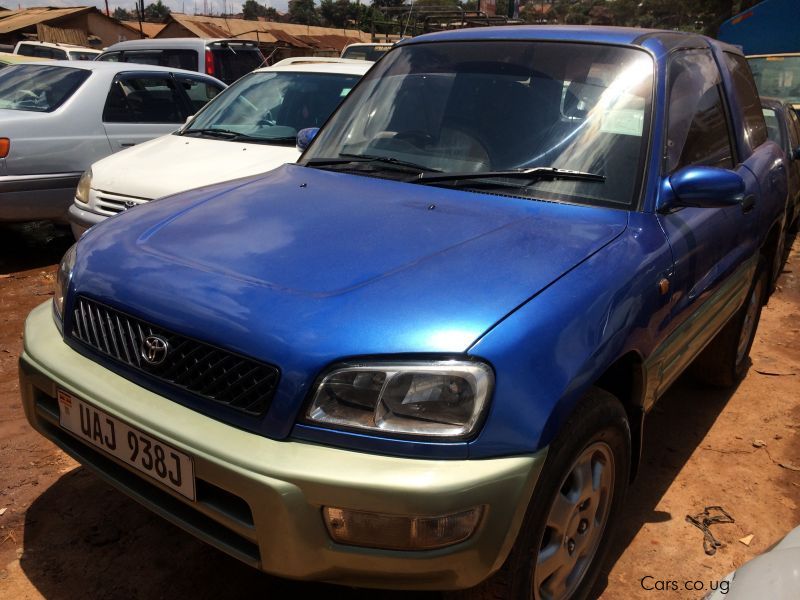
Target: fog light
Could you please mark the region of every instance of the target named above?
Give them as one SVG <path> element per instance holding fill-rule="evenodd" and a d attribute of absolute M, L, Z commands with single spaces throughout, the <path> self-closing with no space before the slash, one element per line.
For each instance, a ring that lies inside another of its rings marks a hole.
<path fill-rule="evenodd" d="M 462 512 L 439 516 L 414 516 L 392 515 L 328 507 L 323 508 L 324 519 L 330 535 L 336 542 L 349 545 L 396 550 L 425 550 L 439 548 L 459 543 L 469 538 L 475 530 L 483 513 L 483 507 L 477 507 Z"/>

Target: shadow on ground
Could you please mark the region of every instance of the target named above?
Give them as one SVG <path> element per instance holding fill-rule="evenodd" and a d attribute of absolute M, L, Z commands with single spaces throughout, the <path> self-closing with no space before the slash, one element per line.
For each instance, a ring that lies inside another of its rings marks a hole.
<path fill-rule="evenodd" d="M 153 514 L 82 467 L 67 473 L 35 500 L 27 510 L 23 554 L 19 562 L 28 579 L 46 599 L 55 600 L 158 598 L 204 600 L 231 598 L 314 598 L 360 600 L 379 598 L 383 600 L 434 600 L 440 594 L 362 590 L 330 585 L 290 581 L 265 575 L 214 549 Z M 274 542 L 279 548 L 280 538 Z"/>
<path fill-rule="evenodd" d="M 0 223 L 0 275 L 48 266 L 59 262 L 64 253 L 74 241 L 71 231 L 67 225 L 43 221 L 24 223 Z"/>
<path fill-rule="evenodd" d="M 657 505 L 695 450 L 699 446 L 737 388 L 723 389 L 703 386 L 686 373 L 657 404 L 646 419 L 643 446 L 644 450 L 637 477 L 629 489 L 623 517 L 617 527 L 614 543 L 599 582 L 595 588 L 595 595 L 600 596 L 607 584 L 606 576 L 640 530 L 646 523 L 657 523 L 674 519 L 683 520 L 686 516 L 656 510 Z M 698 531 L 696 543 L 702 544 L 702 534 Z"/>
<path fill-rule="evenodd" d="M 53 600 L 82 600 L 87 597 L 108 599 L 147 598 L 193 599 L 252 598 L 324 597 L 330 599 L 436 599 L 440 594 L 417 594 L 360 590 L 335 586 L 289 581 L 261 574 L 207 545 L 151 513 L 82 467 L 66 474 L 34 501 L 27 512 L 22 567 L 28 578 L 44 597 Z M 606 566 L 607 573 L 644 524 L 685 516 L 660 513 L 654 508 L 725 406 L 732 392 L 700 387 L 685 377 L 662 400 L 647 422 L 645 453 L 638 478 L 630 490 L 625 517 L 618 527 L 615 544 Z M 594 592 L 599 595 L 607 584 L 603 579 Z"/>

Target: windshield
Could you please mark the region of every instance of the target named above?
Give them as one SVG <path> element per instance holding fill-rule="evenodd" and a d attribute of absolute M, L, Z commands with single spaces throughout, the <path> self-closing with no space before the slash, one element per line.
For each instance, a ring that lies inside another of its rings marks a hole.
<path fill-rule="evenodd" d="M 770 56 L 757 58 L 747 58 L 753 74 L 757 88 L 761 96 L 778 98 L 792 104 L 800 103 L 800 56 Z"/>
<path fill-rule="evenodd" d="M 180 133 L 184 135 L 194 134 L 209 137 L 222 137 L 220 133 L 228 132 L 228 139 L 244 139 L 294 145 L 297 132 L 304 128 L 321 126 L 359 79 L 360 75 L 325 73 L 286 72 L 258 72 L 244 77 L 212 102 Z"/>
<path fill-rule="evenodd" d="M 345 48 L 341 55 L 341 58 L 359 60 L 376 61 L 383 57 L 391 48 L 391 44 L 387 44 L 383 45 L 352 45 Z"/>
<path fill-rule="evenodd" d="M 17 65 L 0 70 L 0 109 L 7 109 L 40 112 L 51 112 L 63 104 L 83 83 L 90 76 L 90 71 L 66 67 L 34 65 Z"/>
<path fill-rule="evenodd" d="M 541 42 L 476 41 L 405 45 L 394 49 L 372 69 L 363 82 L 321 132 L 303 157 L 302 164 L 429 184 L 475 188 L 505 186 L 507 194 L 604 205 L 631 205 L 638 193 L 641 156 L 645 153 L 652 91 L 653 61 L 646 53 L 632 49 L 601 45 Z M 445 174 L 466 174 L 461 181 Z M 513 177 L 502 178 L 502 174 L 513 171 Z"/>

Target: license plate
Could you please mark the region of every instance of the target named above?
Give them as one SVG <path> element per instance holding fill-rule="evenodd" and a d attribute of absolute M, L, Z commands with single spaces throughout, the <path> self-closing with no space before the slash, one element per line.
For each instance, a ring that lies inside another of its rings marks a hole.
<path fill-rule="evenodd" d="M 60 425 L 65 429 L 165 486 L 192 500 L 195 500 L 195 486 L 192 461 L 191 457 L 105 413 L 64 390 L 58 390 Z"/>

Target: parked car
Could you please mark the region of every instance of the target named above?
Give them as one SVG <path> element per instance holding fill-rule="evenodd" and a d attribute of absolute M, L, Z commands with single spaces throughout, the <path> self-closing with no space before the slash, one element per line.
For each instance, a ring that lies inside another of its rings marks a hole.
<path fill-rule="evenodd" d="M 50 59 L 37 58 L 4 52 L 0 52 L 0 69 L 5 68 L 6 66 L 24 63 L 37 62 L 45 62 Z"/>
<path fill-rule="evenodd" d="M 201 106 L 225 87 L 221 81 L 196 73 L 162 67 L 77 61 L 10 66 L 0 71 L 0 134 L 0 158 L 4 159 L 0 165 L 0 221 L 23 221 L 41 219 L 65 220 L 81 175 L 92 163 L 109 154 L 174 130 Z"/>
<path fill-rule="evenodd" d="M 772 277 L 775 282 L 788 255 L 800 222 L 800 119 L 790 105 L 780 100 L 762 97 L 762 108 L 768 130 L 769 139 L 778 144 L 783 150 L 787 158 L 788 172 L 788 191 L 786 210 L 785 240 L 783 244 L 782 260 L 776 263 L 776 270 Z"/>
<path fill-rule="evenodd" d="M 761 597 L 773 600 L 796 600 L 800 595 L 800 526 L 786 535 L 784 539 L 768 551 L 749 561 L 725 578 L 715 590 L 707 595 L 705 600 L 748 600 Z"/>
<path fill-rule="evenodd" d="M 264 58 L 260 51 L 256 42 L 234 39 L 172 38 L 158 38 L 119 42 L 108 47 L 96 60 L 116 62 L 127 62 L 165 66 L 195 71 L 209 75 L 229 84 L 264 64 Z"/>
<path fill-rule="evenodd" d="M 76 239 L 93 225 L 125 210 L 151 200 L 201 186 L 265 172 L 300 157 L 295 142 L 299 129 L 321 126 L 372 64 L 361 61 L 329 59 L 323 61 L 287 59 L 271 67 L 264 68 L 245 76 L 212 101 L 181 129 L 173 133 L 107 157 L 93 164 L 83 177 L 68 215 Z"/>
<path fill-rule="evenodd" d="M 364 76 L 299 159 L 267 174 L 201 188 L 127 212 L 88 232 L 62 259 L 53 302 L 35 309 L 27 319 L 20 375 L 24 410 L 33 427 L 123 491 L 194 534 L 256 568 L 290 578 L 401 589 L 471 589 L 466 596 L 516 598 L 584 598 L 602 568 L 628 484 L 639 463 L 644 418 L 668 387 L 694 361 L 705 381 L 733 386 L 745 372 L 783 222 L 787 180 L 781 149 L 770 141 L 750 70 L 740 50 L 697 35 L 622 28 L 539 26 L 458 30 L 416 37 L 396 45 Z"/>
<path fill-rule="evenodd" d="M 374 62 L 384 56 L 392 47 L 392 43 L 354 43 L 346 46 L 341 53 L 341 58 L 359 60 L 364 60 Z"/>
<path fill-rule="evenodd" d="M 755 54 L 747 57 L 750 66 L 760 94 L 764 96 L 777 98 L 792 106 L 796 111 L 800 109 L 800 53 L 784 53 L 782 54 Z"/>
<path fill-rule="evenodd" d="M 15 46 L 13 52 L 18 55 L 23 56 L 61 60 L 74 60 L 91 61 L 101 54 L 101 51 L 82 46 L 38 41 L 20 41 Z"/>

